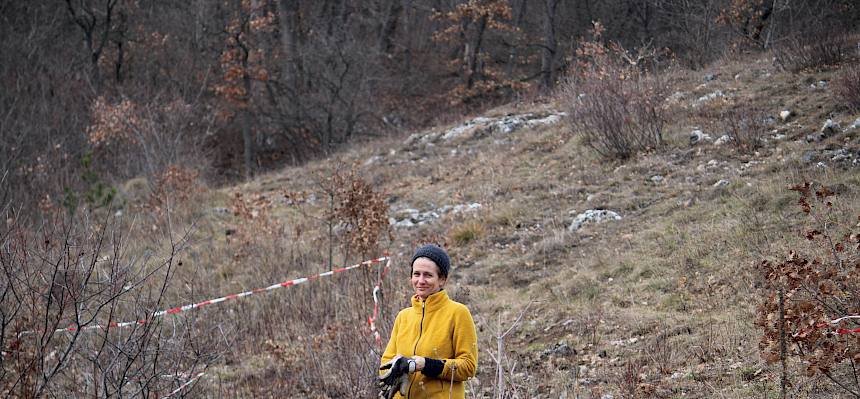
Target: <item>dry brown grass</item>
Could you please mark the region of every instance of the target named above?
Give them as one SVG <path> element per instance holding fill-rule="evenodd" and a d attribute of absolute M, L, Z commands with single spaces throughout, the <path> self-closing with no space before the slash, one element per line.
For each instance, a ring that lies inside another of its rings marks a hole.
<path fill-rule="evenodd" d="M 820 126 L 822 117 L 838 106 L 833 100 L 810 91 L 808 83 L 831 77 L 832 72 L 779 74 L 764 60 L 717 64 L 718 80 L 704 84 L 695 72 L 677 76 L 672 90 L 686 93 L 683 101 L 670 108 L 666 149 L 632 157 L 624 165 L 604 161 L 556 126 L 423 147 L 404 147 L 401 139 L 353 150 L 333 159 L 265 175 L 246 185 L 207 192 L 171 215 L 174 230 L 195 227 L 166 302 L 179 304 L 324 271 L 327 267 L 330 238 L 324 216 L 329 205 L 313 177 L 330 171 L 335 162 L 364 161 L 377 154 L 381 159 L 358 168 L 363 179 L 387 191 L 391 204 L 426 209 L 475 201 L 484 206 L 477 215 L 450 215 L 420 228 L 395 230 L 393 241 L 382 244 L 395 256 L 394 268 L 383 286 L 385 298 L 379 325 L 386 338 L 397 310 L 407 304 L 409 292 L 405 264 L 415 244 L 430 237 L 447 240 L 453 259 L 451 291 L 468 303 L 479 327 L 479 376 L 468 385 L 478 398 L 492 395 L 495 365 L 488 353 L 496 350 L 491 328 L 511 321 L 529 302 L 535 301 L 519 328 L 506 341 L 507 354 L 518 363 L 509 386 L 522 397 L 574 395 L 594 399 L 606 394 L 664 398 L 771 397 L 778 393 L 775 370 L 760 360 L 752 314 L 759 295 L 753 263 L 782 252 L 795 210 L 786 184 L 807 179 L 845 185 L 848 201 L 856 206 L 860 178 L 852 167 L 836 165 L 821 169 L 797 161 L 807 144 L 790 140 L 763 142 L 757 153 L 741 153 L 729 146 L 688 146 L 687 137 L 692 127 L 721 123 L 718 113 L 703 113 L 690 105 L 694 99 L 720 89 L 773 116 L 786 107 L 797 112 L 796 120 L 774 127 L 795 137 Z M 372 307 L 370 292 L 377 277 L 369 272 L 352 271 L 329 280 L 321 280 L 178 317 L 193 322 L 229 344 L 210 374 L 193 389 L 202 396 L 371 397 L 376 356 L 364 326 Z M 162 242 L 145 238 L 164 233 L 162 219 L 140 214 L 131 240 L 134 251 L 161 249 Z M 619 211 L 623 220 L 589 225 L 574 233 L 566 229 L 576 212 L 599 207 Z M 805 378 L 794 368 L 795 398 L 833 398 L 839 395 L 820 381 Z M 358 262 L 356 253 L 346 257 L 344 232 L 334 231 L 334 264 Z M 210 212 L 215 207 L 230 208 L 239 191 L 249 212 Z M 552 352 L 561 342 L 577 352 Z M 719 178 L 731 181 L 725 188 L 711 187 Z M 658 184 L 650 179 L 657 173 L 665 178 Z"/>
<path fill-rule="evenodd" d="M 860 111 L 860 61 L 847 66 L 839 72 L 834 80 L 834 93 L 839 101 L 845 105 L 850 110 L 854 112 Z"/>
<path fill-rule="evenodd" d="M 630 392 L 657 397 L 751 397 L 774 393 L 773 372 L 760 361 L 754 344 L 756 333 L 750 322 L 756 295 L 750 263 L 780 246 L 776 234 L 790 209 L 783 182 L 819 172 L 762 165 L 740 173 L 736 169 L 739 163 L 728 149 L 710 148 L 676 159 L 671 148 L 665 154 L 636 158 L 625 167 L 600 163 L 554 129 L 535 136 L 512 136 L 511 151 L 455 159 L 457 164 L 432 164 L 408 163 L 367 169 L 373 179 L 389 185 L 402 202 L 412 204 L 454 204 L 477 198 L 486 208 L 476 220 L 456 219 L 410 231 L 397 231 L 395 242 L 408 243 L 423 235 L 444 234 L 457 246 L 451 250 L 458 267 L 451 279 L 464 283 L 479 327 L 486 331 L 499 315 L 506 321 L 531 298 L 541 301 L 507 345 L 518 360 L 521 374 L 510 377 L 522 396 L 530 397 L 549 389 L 593 397 L 600 392 L 620 394 L 626 384 Z M 587 227 L 574 235 L 565 231 L 571 209 L 581 210 L 598 204 L 623 210 L 623 221 Z M 476 393 L 491 393 L 493 363 L 485 353 L 495 348 L 491 338 L 481 335 L 481 375 L 470 385 Z M 541 354 L 562 340 L 578 352 L 574 357 Z M 625 367 L 637 363 L 642 379 L 625 383 Z M 722 191 L 709 187 L 720 176 L 739 182 Z M 725 166 L 703 171 L 696 168 L 714 158 L 725 159 Z M 463 144 L 475 149 L 490 145 L 492 138 L 480 138 Z M 654 185 L 648 180 L 653 172 L 666 175 L 668 184 Z M 572 386 L 570 369 L 578 369 L 577 387 Z M 443 147 L 426 157 L 441 156 L 449 151 Z M 299 169 L 289 181 L 300 182 Z M 408 256 L 410 248 L 404 247 L 401 256 Z M 583 156 L 569 158 L 571 151 Z M 828 178 L 843 179 L 839 173 Z"/>
<path fill-rule="evenodd" d="M 475 220 L 470 220 L 452 227 L 449 233 L 450 241 L 456 246 L 465 246 L 481 239 L 486 233 L 486 229 L 481 221 Z"/>

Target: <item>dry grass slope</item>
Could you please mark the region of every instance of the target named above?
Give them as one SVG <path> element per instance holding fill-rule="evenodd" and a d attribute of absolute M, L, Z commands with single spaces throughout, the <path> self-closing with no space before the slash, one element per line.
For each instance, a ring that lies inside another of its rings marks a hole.
<path fill-rule="evenodd" d="M 665 149 L 636 156 L 624 163 L 606 162 L 588 150 L 562 125 L 528 127 L 506 134 L 486 132 L 429 145 L 392 139 L 339 155 L 339 162 L 359 162 L 363 178 L 386 191 L 393 211 L 405 208 L 427 209 L 474 202 L 484 205 L 476 214 L 446 214 L 434 222 L 396 231 L 389 246 L 398 267 L 386 285 L 388 314 L 406 303 L 405 260 L 414 244 L 424 239 L 446 242 L 455 260 L 451 292 L 472 307 L 480 330 L 481 372 L 469 389 L 478 398 L 494 394 L 496 362 L 487 354 L 496 349 L 496 332 L 511 325 L 523 309 L 530 307 L 523 320 L 506 340 L 508 397 L 577 397 L 742 398 L 779 396 L 777 369 L 762 360 L 756 347 L 760 334 L 751 322 L 761 294 L 754 265 L 761 259 L 781 256 L 796 236 L 793 230 L 800 222 L 795 196 L 788 189 L 789 184 L 811 179 L 838 188 L 851 213 L 858 211 L 856 165 L 823 158 L 821 166 L 803 159 L 805 153 L 847 148 L 856 153 L 858 130 L 847 130 L 819 143 L 806 143 L 803 137 L 818 130 L 825 119 L 835 118 L 845 127 L 857 118 L 816 82 L 832 80 L 836 69 L 795 74 L 782 73 L 764 58 L 723 62 L 705 72 L 718 78 L 703 82 L 702 73 L 673 71 Z M 715 139 L 730 131 L 717 120 L 738 103 L 772 117 L 763 141 L 751 147 L 688 143 L 689 132 L 700 127 Z M 284 189 L 315 192 L 313 177 L 331 171 L 332 160 L 267 176 L 237 190 L 275 195 Z M 312 253 L 320 224 L 307 217 L 326 205 L 320 198 L 315 204 L 273 207 L 284 227 L 305 232 L 291 237 L 290 245 Z M 830 398 L 842 395 L 828 384 L 794 370 L 793 397 Z M 621 213 L 623 220 L 567 230 L 574 215 L 585 209 L 610 209 Z M 513 105 L 488 113 L 489 117 L 556 110 L 557 104 Z M 239 369 L 256 376 L 274 365 L 258 365 L 236 358 L 236 363 L 218 367 L 226 373 Z M 295 336 L 280 336 L 279 345 L 301 353 L 304 343 Z M 225 281 L 244 281 L 236 263 L 221 266 L 232 275 Z M 271 385 L 252 386 L 236 381 L 254 394 L 271 392 Z M 250 352 L 266 359 L 270 349 L 247 347 Z M 778 118 L 781 110 L 791 109 L 793 116 L 784 122 Z M 719 90 L 723 97 L 698 101 Z M 312 256 L 305 264 L 320 262 L 324 257 Z"/>
<path fill-rule="evenodd" d="M 383 235 L 378 249 L 390 251 L 396 262 L 385 283 L 380 327 L 386 339 L 396 311 L 408 302 L 407 261 L 416 242 L 432 241 L 446 244 L 454 260 L 450 294 L 471 307 L 479 328 L 479 377 L 469 383 L 470 397 L 489 397 L 496 392 L 494 352 L 498 332 L 511 326 L 524 309 L 529 309 L 505 341 L 506 397 L 537 398 L 723 398 L 778 397 L 778 370 L 760 359 L 757 344 L 760 334 L 753 325 L 754 310 L 761 294 L 755 266 L 762 259 L 780 257 L 795 239 L 801 216 L 788 185 L 811 179 L 835 188 L 848 213 L 859 213 L 857 164 L 860 130 L 845 129 L 821 142 L 808 143 L 803 139 L 830 117 L 846 128 L 858 116 L 837 100 L 827 85 L 839 68 L 793 74 L 781 72 L 765 57 L 740 61 L 726 60 L 704 72 L 717 78 L 705 81 L 700 73 L 672 71 L 663 149 L 635 155 L 623 163 L 604 160 L 589 150 L 563 124 L 527 125 L 511 132 L 495 130 L 474 131 L 455 140 L 437 140 L 432 146 L 400 137 L 375 142 L 302 167 L 268 174 L 241 186 L 202 192 L 172 210 L 172 226 L 194 227 L 164 303 L 184 303 L 328 270 L 329 263 L 347 264 L 378 255 L 378 251 L 361 252 L 349 247 L 350 227 L 330 217 L 338 203 L 325 183 L 334 172 L 354 167 L 358 177 L 386 197 L 390 216 L 409 207 L 426 212 L 447 205 L 481 203 L 477 211 L 444 213 L 424 225 L 394 229 L 390 240 Z M 178 317 L 215 337 L 205 347 L 218 356 L 191 394 L 209 397 L 371 397 L 377 348 L 367 334 L 366 319 L 372 309 L 371 290 L 378 276 L 363 270 Z M 737 104 L 773 116 L 763 140 L 751 147 L 688 142 L 691 130 L 702 129 L 715 140 L 730 130 L 716 119 Z M 791 395 L 801 398 L 834 398 L 842 394 L 820 378 L 808 378 L 795 368 Z M 588 208 L 618 211 L 623 219 L 569 230 L 573 217 Z M 488 112 L 490 118 L 529 113 L 546 116 L 564 104 L 514 104 Z M 142 222 L 130 233 L 143 238 L 159 225 Z M 129 250 L 157 250 L 150 241 L 139 240 Z M 848 160 L 833 161 L 838 149 L 848 149 Z M 787 108 L 793 116 L 783 122 L 778 115 Z M 438 136 L 444 129 L 421 133 Z"/>

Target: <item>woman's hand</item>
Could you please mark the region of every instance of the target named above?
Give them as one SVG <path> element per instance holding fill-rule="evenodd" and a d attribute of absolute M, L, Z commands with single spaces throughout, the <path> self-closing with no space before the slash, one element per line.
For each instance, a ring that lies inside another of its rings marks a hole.
<path fill-rule="evenodd" d="M 409 375 L 417 371 L 424 370 L 426 363 L 426 359 L 420 356 L 408 357 L 403 357 L 398 355 L 390 361 L 382 365 L 379 370 L 383 372 L 379 377 L 379 387 L 380 389 L 379 398 L 384 399 L 391 399 L 397 391 L 405 396 L 407 394 L 409 385 Z"/>
<path fill-rule="evenodd" d="M 410 380 L 408 376 L 418 370 L 418 362 L 412 358 L 397 355 L 390 361 L 382 365 L 379 370 L 383 373 L 379 375 L 378 385 L 380 390 L 379 395 L 379 399 L 392 399 L 396 392 L 400 392 L 403 397 L 408 393 Z M 422 368 L 424 363 L 424 358 L 421 358 Z"/>

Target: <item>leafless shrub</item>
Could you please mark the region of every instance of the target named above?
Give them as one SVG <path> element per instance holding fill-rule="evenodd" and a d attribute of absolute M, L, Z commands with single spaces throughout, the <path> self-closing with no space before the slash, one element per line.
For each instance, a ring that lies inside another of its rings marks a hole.
<path fill-rule="evenodd" d="M 639 152 L 660 147 L 663 141 L 662 135 L 665 118 L 663 112 L 659 107 L 662 97 L 657 86 L 651 81 L 644 79 L 633 81 L 617 79 L 584 82 L 575 86 L 582 95 L 569 92 L 567 98 L 571 104 L 567 120 L 573 131 L 582 134 L 586 144 L 603 157 L 614 159 L 627 159 Z"/>
<path fill-rule="evenodd" d="M 677 346 L 672 345 L 666 337 L 670 332 L 663 332 L 662 336 L 658 336 L 656 340 L 650 345 L 647 351 L 647 355 L 650 362 L 661 374 L 668 375 L 674 371 L 675 361 L 679 355 Z"/>
<path fill-rule="evenodd" d="M 718 122 L 731 139 L 730 142 L 735 148 L 742 152 L 751 152 L 759 148 L 762 144 L 762 140 L 767 132 L 767 121 L 768 115 L 759 109 L 742 106 L 737 107 L 730 107 L 720 112 Z"/>
<path fill-rule="evenodd" d="M 200 113 L 197 106 L 178 99 L 168 99 L 154 98 L 149 102 L 143 103 L 126 98 L 113 101 L 103 96 L 95 98 L 90 108 L 92 122 L 87 128 L 87 136 L 96 156 L 103 164 L 98 166 L 112 170 L 112 175 L 119 177 L 133 177 L 142 174 L 154 180 L 174 166 L 200 170 L 205 170 L 206 163 L 202 147 L 204 137 L 188 134 L 189 126 L 193 126 L 201 120 L 205 123 L 213 123 Z"/>
<path fill-rule="evenodd" d="M 222 368 L 231 376 L 224 383 L 239 396 L 271 396 L 314 397 L 324 393 L 332 397 L 370 397 L 375 395 L 374 375 L 378 365 L 380 348 L 369 333 L 367 320 L 374 310 L 373 289 L 379 278 L 380 266 L 376 265 L 314 279 L 304 284 L 226 305 L 199 323 L 203 326 L 222 329 L 229 345 Z M 203 267 L 193 276 L 186 276 L 200 299 L 238 292 L 237 286 L 253 288 L 301 277 L 306 277 L 378 256 L 387 234 L 387 204 L 383 193 L 362 179 L 357 173 L 344 168 L 317 178 L 317 190 L 312 193 L 283 191 L 295 220 L 288 225 L 278 213 L 278 194 L 235 192 L 228 207 L 231 216 L 226 235 L 227 245 L 212 243 L 201 249 L 200 265 L 219 265 Z M 392 325 L 394 316 L 405 304 L 398 292 L 407 278 L 408 270 L 392 270 L 384 281 L 379 313 L 376 323 L 384 340 Z M 217 388 L 205 380 L 201 384 L 208 394 L 217 395 Z M 253 368 L 235 367 L 236 364 L 254 364 Z M 273 359 L 257 365 L 254 359 Z M 321 201 L 309 201 L 311 195 Z"/>
<path fill-rule="evenodd" d="M 240 372 L 236 366 L 260 358 L 274 358 L 249 370 L 249 377 L 228 380 L 229 390 L 248 396 L 267 396 L 275 394 L 296 397 L 327 395 L 331 397 L 370 397 L 375 395 L 374 373 L 377 369 L 381 349 L 369 334 L 366 320 L 373 310 L 372 291 L 380 269 L 374 267 L 354 270 L 315 280 L 304 285 L 287 288 L 288 292 L 275 292 L 255 300 L 236 302 L 231 309 L 222 310 L 208 322 L 223 329 L 230 344 L 224 369 L 234 373 Z M 313 248 L 296 248 L 280 236 L 261 235 L 245 253 L 238 267 L 251 263 L 257 266 L 248 270 L 248 279 L 262 285 L 278 281 L 286 274 L 292 277 L 307 276 L 322 270 L 312 270 L 325 262 L 324 245 Z M 377 324 L 384 339 L 402 302 L 395 299 L 393 282 L 407 277 L 402 271 L 387 277 L 384 292 L 387 299 L 382 301 Z M 206 386 L 207 391 L 215 395 L 216 387 Z M 243 317 L 226 317 L 236 312 Z"/>
<path fill-rule="evenodd" d="M 603 157 L 613 159 L 627 159 L 639 152 L 660 147 L 663 142 L 662 136 L 666 115 L 661 105 L 666 96 L 664 89 L 654 74 L 649 73 L 658 55 L 653 51 L 640 52 L 634 55 L 613 42 L 606 46 L 600 42 L 601 25 L 595 24 L 593 41 L 583 43 L 577 53 L 580 58 L 578 76 L 570 80 L 563 93 L 563 100 L 569 109 L 567 120 L 570 130 L 583 136 L 585 143 Z"/>
<path fill-rule="evenodd" d="M 852 111 L 856 112 L 860 111 L 860 63 L 856 63 L 847 66 L 838 73 L 833 82 L 833 90 L 838 100 L 848 107 Z"/>
<path fill-rule="evenodd" d="M 479 325 L 487 326 L 491 333 L 484 336 L 479 336 L 479 340 L 486 340 L 480 344 L 492 349 L 487 352 L 495 366 L 494 375 L 484 380 L 477 381 L 469 380 L 469 389 L 473 392 L 482 392 L 485 398 L 492 391 L 492 398 L 519 398 L 523 397 L 522 379 L 518 367 L 521 367 L 516 357 L 512 355 L 506 347 L 506 340 L 510 339 L 511 334 L 517 330 L 534 302 L 530 302 L 523 307 L 515 319 L 511 321 L 503 321 L 500 314 L 498 320 L 494 322 L 478 316 Z"/>
<path fill-rule="evenodd" d="M 619 378 L 618 385 L 623 398 L 628 399 L 636 399 L 640 397 L 639 392 L 639 388 L 641 381 L 640 372 L 643 365 L 641 360 L 637 359 L 626 362 L 622 372 Z"/>
<path fill-rule="evenodd" d="M 692 68 L 698 69 L 708 64 L 723 51 L 726 43 L 727 30 L 714 17 L 720 14 L 721 1 L 664 0 L 654 3 L 657 15 L 661 22 L 672 28 L 665 32 L 659 43 L 675 50 L 680 62 Z"/>
<path fill-rule="evenodd" d="M 152 314 L 164 305 L 165 296 L 176 268 L 182 264 L 176 258 L 185 246 L 185 240 L 172 241 L 164 255 L 134 256 L 129 252 L 128 227 L 119 220 L 94 221 L 82 216 L 60 216 L 36 228 L 12 215 L 0 229 L 0 351 L 0 390 L 16 397 L 75 396 L 162 396 L 176 388 L 182 379 L 205 368 L 213 359 L 205 335 L 188 328 L 188 324 L 180 320 L 168 329 L 161 319 Z M 122 328 L 112 323 L 129 320 L 140 320 L 129 328 Z"/>
<path fill-rule="evenodd" d="M 844 33 L 826 31 L 799 35 L 787 39 L 782 43 L 774 48 L 776 62 L 783 70 L 795 73 L 810 70 L 818 70 L 822 68 L 837 65 L 845 59 L 845 50 L 849 45 L 847 37 Z"/>

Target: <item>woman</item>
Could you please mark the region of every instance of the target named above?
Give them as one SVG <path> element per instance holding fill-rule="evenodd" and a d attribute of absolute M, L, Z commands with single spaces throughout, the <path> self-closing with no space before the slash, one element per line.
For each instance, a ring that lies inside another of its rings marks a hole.
<path fill-rule="evenodd" d="M 475 326 L 470 312 L 466 306 L 450 299 L 444 290 L 450 267 L 449 257 L 443 249 L 434 245 L 424 245 L 416 250 L 411 262 L 411 284 L 416 294 L 411 298 L 412 306 L 401 310 L 396 318 L 390 339 L 382 357 L 380 371 L 380 397 L 389 399 L 395 397 L 414 399 L 465 398 L 464 381 L 475 376 L 477 365 L 477 339 Z"/>

